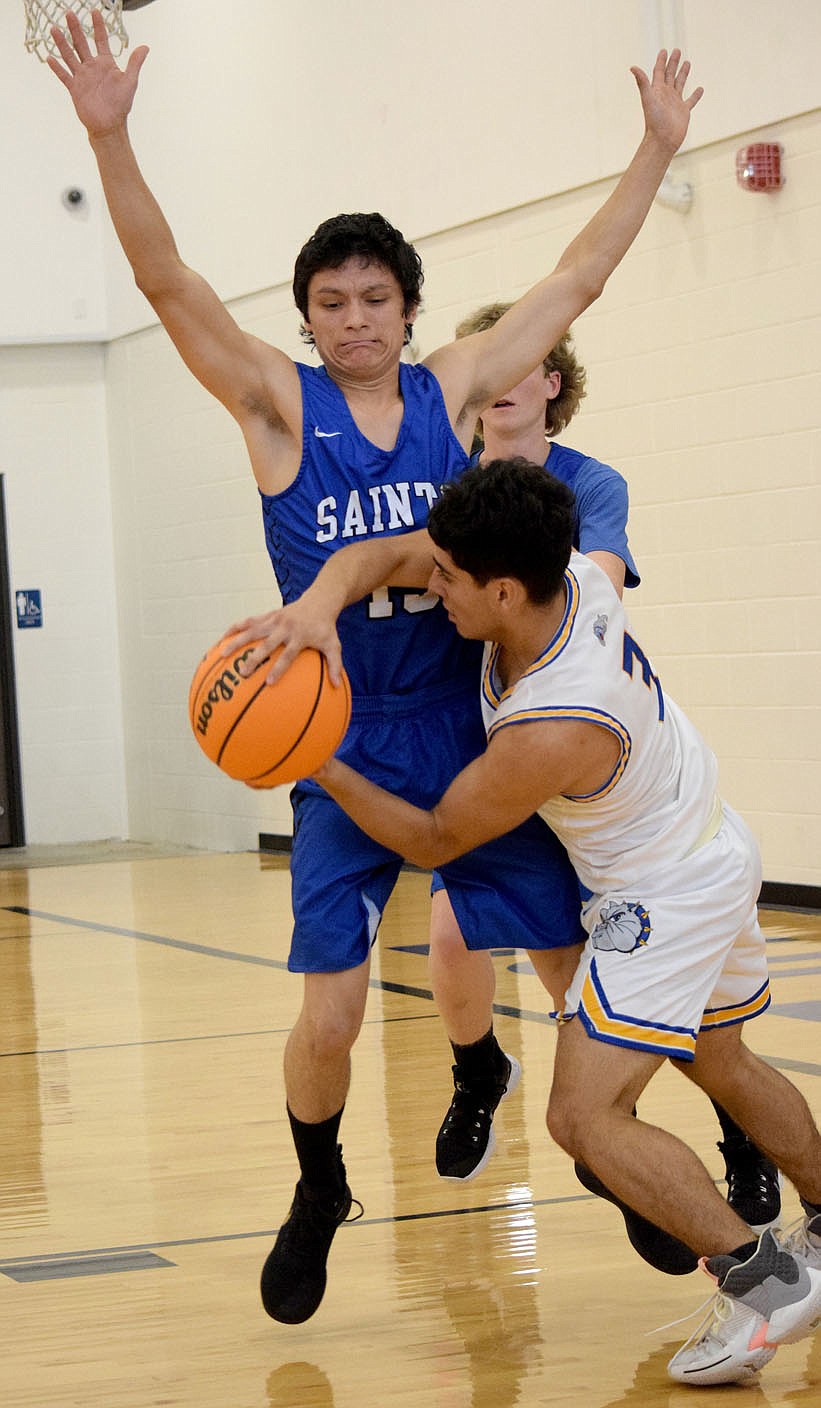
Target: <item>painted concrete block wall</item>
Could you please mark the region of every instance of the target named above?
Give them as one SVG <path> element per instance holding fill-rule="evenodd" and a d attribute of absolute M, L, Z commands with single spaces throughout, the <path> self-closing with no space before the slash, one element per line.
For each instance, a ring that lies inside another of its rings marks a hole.
<path fill-rule="evenodd" d="M 657 207 L 600 301 L 576 324 L 577 347 L 590 372 L 588 396 L 565 440 L 616 465 L 628 477 L 631 493 L 631 539 L 644 584 L 630 599 L 633 616 L 667 688 L 685 705 L 720 756 L 723 791 L 749 819 L 761 841 L 767 878 L 818 884 L 821 831 L 818 808 L 821 686 L 819 595 L 821 588 L 821 202 L 821 130 L 817 113 L 690 154 L 674 164 L 673 178 L 692 180 L 697 194 L 689 214 Z M 489 297 L 518 295 L 536 275 L 540 246 L 551 242 L 556 250 L 595 208 L 602 190 L 594 187 L 488 221 L 486 241 L 480 225 L 427 242 L 428 294 L 437 302 L 434 317 L 418 326 L 421 354 L 443 338 L 464 312 Z M 777 195 L 741 191 L 734 178 L 735 151 L 756 137 L 784 143 L 787 184 Z M 477 297 L 464 298 L 459 249 L 464 249 Z"/>
<path fill-rule="evenodd" d="M 188 724 L 187 692 L 196 663 L 230 623 L 278 601 L 263 541 L 258 495 L 234 420 L 191 378 L 162 329 L 153 328 L 109 345 L 108 368 L 117 587 L 123 669 L 123 692 L 129 832 L 132 837 L 159 838 L 211 849 L 241 849 L 256 845 L 259 831 L 291 831 L 286 795 L 256 793 L 227 779 L 200 753 Z"/>
<path fill-rule="evenodd" d="M 720 756 L 723 792 L 748 818 L 762 844 L 767 878 L 819 883 L 821 750 L 821 263 L 821 127 L 816 113 L 760 135 L 784 143 L 787 184 L 778 194 L 744 192 L 733 179 L 735 152 L 748 138 L 718 143 L 686 161 L 697 195 L 690 216 L 660 210 L 608 291 L 607 302 L 585 319 L 579 338 L 593 371 L 587 410 L 580 423 L 587 448 L 614 457 L 629 479 L 633 498 L 632 537 L 644 574 L 635 614 L 666 686 L 687 708 Z"/>

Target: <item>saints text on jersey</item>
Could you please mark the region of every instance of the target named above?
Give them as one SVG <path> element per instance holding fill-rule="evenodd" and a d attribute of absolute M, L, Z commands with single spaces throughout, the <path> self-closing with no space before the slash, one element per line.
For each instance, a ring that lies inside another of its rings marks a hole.
<path fill-rule="evenodd" d="M 316 541 L 320 543 L 332 541 L 338 538 L 345 539 L 407 528 L 411 529 L 423 527 L 427 520 L 429 510 L 438 495 L 438 489 L 429 481 L 402 481 L 371 486 L 365 491 L 349 489 L 346 501 L 333 496 L 322 499 L 317 506 L 317 524 Z"/>

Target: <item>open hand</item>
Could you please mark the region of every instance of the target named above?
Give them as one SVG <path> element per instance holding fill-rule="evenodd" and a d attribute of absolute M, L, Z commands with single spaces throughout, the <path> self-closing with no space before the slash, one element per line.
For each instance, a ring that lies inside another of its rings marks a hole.
<path fill-rule="evenodd" d="M 92 50 L 78 17 L 70 10 L 64 14 L 68 33 L 55 26 L 50 32 L 64 63 L 51 56 L 47 59 L 48 65 L 68 90 L 79 118 L 91 137 L 101 137 L 124 124 L 132 104 L 141 67 L 149 51 L 147 46 L 139 46 L 132 53 L 124 70 L 120 69 L 111 54 L 107 30 L 101 13 L 97 9 L 91 13 L 96 54 Z"/>
<path fill-rule="evenodd" d="M 684 98 L 683 91 L 690 72 L 690 61 L 681 61 L 681 51 L 676 48 L 668 54 L 666 50 L 659 51 L 650 79 L 639 67 L 632 67 L 631 71 L 638 86 L 644 113 L 647 134 L 654 137 L 676 152 L 687 134 L 691 112 L 702 96 L 704 89 L 698 86 L 688 98 Z"/>

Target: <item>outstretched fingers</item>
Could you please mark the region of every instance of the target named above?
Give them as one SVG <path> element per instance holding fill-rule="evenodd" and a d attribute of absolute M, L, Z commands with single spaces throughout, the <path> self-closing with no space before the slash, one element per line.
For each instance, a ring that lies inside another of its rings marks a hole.
<path fill-rule="evenodd" d="M 676 151 L 686 135 L 692 110 L 703 95 L 703 88 L 698 87 L 689 98 L 684 98 L 684 88 L 691 75 L 690 62 L 682 59 L 680 48 L 669 51 L 663 49 L 659 51 L 650 77 L 640 68 L 632 66 L 631 71 L 638 86 L 645 118 L 647 132 Z"/>
<path fill-rule="evenodd" d="M 698 86 L 688 98 L 684 100 L 686 107 L 691 111 L 700 100 L 704 93 L 704 89 L 702 86 Z"/>
<path fill-rule="evenodd" d="M 79 18 L 75 12 L 68 9 L 65 13 L 65 23 L 70 35 L 70 39 L 78 60 L 82 63 L 93 57 L 88 38 Z M 95 10 L 92 14 L 92 24 L 97 13 Z"/>
<path fill-rule="evenodd" d="M 77 14 L 71 10 L 65 10 L 65 21 L 78 61 L 83 62 L 94 57 L 86 32 Z M 92 27 L 97 55 L 110 55 L 109 35 L 103 15 L 98 8 L 91 12 Z M 51 32 L 62 52 L 63 46 L 58 36 L 62 36 L 65 43 L 68 44 L 63 32 L 55 26 Z"/>
<path fill-rule="evenodd" d="M 98 57 L 112 58 L 107 27 L 101 11 L 94 9 L 91 14 L 96 54 L 92 52 L 88 37 L 77 14 L 71 10 L 65 10 L 65 23 L 67 31 L 55 25 L 51 27 L 50 33 L 63 61 L 65 68 L 52 56 L 47 59 L 48 66 L 65 85 L 78 72 L 82 65 Z M 140 52 L 136 50 L 129 61 L 129 67 Z M 138 69 L 147 53 L 146 48 L 139 61 Z"/>
<path fill-rule="evenodd" d="M 60 81 L 68 88 L 70 88 L 73 76 L 72 72 L 67 70 L 59 63 L 55 57 L 49 55 L 46 60 L 47 65 Z"/>
<path fill-rule="evenodd" d="M 79 70 L 81 60 L 75 52 L 75 49 L 63 30 L 56 26 L 52 26 L 50 32 L 52 38 L 65 64 L 65 70 L 59 63 L 55 57 L 48 57 L 47 64 L 64 83 Z"/>
<path fill-rule="evenodd" d="M 686 59 L 682 60 L 680 49 L 675 48 L 667 55 L 665 50 L 660 51 L 654 69 L 654 80 L 658 72 L 665 84 L 673 87 L 690 111 L 703 95 L 703 87 L 698 87 L 688 99 L 683 99 L 683 92 L 691 71 L 690 61 Z"/>
<path fill-rule="evenodd" d="M 99 9 L 92 10 L 92 25 L 97 53 L 99 55 L 111 55 L 109 39 L 109 33 L 102 14 Z"/>
<path fill-rule="evenodd" d="M 144 45 L 136 47 L 129 57 L 125 70 L 126 77 L 132 81 L 135 87 L 143 64 L 149 53 L 149 47 Z"/>
<path fill-rule="evenodd" d="M 681 56 L 681 52 L 679 48 L 674 48 L 667 54 L 663 49 L 659 55 L 659 59 L 666 55 L 666 61 L 662 62 L 663 75 L 666 82 L 675 83 L 676 75 Z"/>
<path fill-rule="evenodd" d="M 691 72 L 691 66 L 690 61 L 685 59 L 673 73 L 673 85 L 676 91 L 690 111 L 695 106 L 703 95 L 704 91 L 703 86 L 698 86 L 687 100 L 683 98 L 684 89 Z M 673 50 L 677 65 L 680 58 L 679 50 Z"/>

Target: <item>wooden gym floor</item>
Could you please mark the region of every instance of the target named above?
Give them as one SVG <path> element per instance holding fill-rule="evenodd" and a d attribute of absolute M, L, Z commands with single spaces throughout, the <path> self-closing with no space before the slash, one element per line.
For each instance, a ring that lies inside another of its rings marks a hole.
<path fill-rule="evenodd" d="M 499 1148 L 481 1177 L 463 1186 L 438 1181 L 432 1165 L 434 1137 L 450 1096 L 449 1051 L 430 997 L 425 954 L 428 877 L 406 871 L 383 923 L 343 1131 L 349 1182 L 366 1209 L 361 1220 L 339 1230 L 330 1256 L 328 1293 L 316 1316 L 303 1326 L 284 1327 L 267 1319 L 257 1297 L 258 1270 L 288 1209 L 296 1174 L 282 1098 L 280 1058 L 302 985 L 285 970 L 290 925 L 287 862 L 254 854 L 157 856 L 137 850 L 0 866 L 0 952 L 4 958 L 0 1026 L 3 1131 L 0 1188 L 0 1315 L 4 1331 L 0 1378 L 3 1403 L 19 1408 L 378 1408 L 505 1408 L 560 1404 L 580 1408 L 678 1408 L 685 1403 L 814 1408 L 821 1402 L 821 1337 L 782 1349 L 762 1374 L 760 1388 L 680 1388 L 665 1379 L 665 1362 L 697 1322 L 668 1328 L 710 1296 L 706 1277 L 664 1278 L 631 1253 L 619 1214 L 580 1189 L 568 1160 L 546 1137 L 543 1115 L 554 1035 L 544 1020 L 545 997 L 521 955 L 499 953 L 496 1032 L 524 1064 L 524 1082 L 498 1115 Z M 774 992 L 772 1011 L 749 1028 L 755 1048 L 791 1076 L 821 1118 L 821 916 L 765 910 Z M 709 1103 L 671 1070 L 664 1070 L 642 1100 L 645 1115 L 684 1134 L 719 1178 L 718 1129 Z M 792 1189 L 785 1196 L 787 1222 L 799 1213 Z"/>

